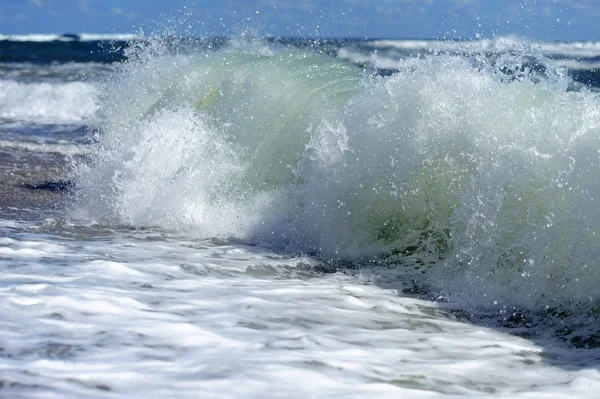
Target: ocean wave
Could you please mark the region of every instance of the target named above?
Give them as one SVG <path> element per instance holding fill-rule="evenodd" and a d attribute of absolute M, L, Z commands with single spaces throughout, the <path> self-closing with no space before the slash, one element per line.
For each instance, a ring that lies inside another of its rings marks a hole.
<path fill-rule="evenodd" d="M 49 83 L 93 81 L 100 81 L 104 77 L 110 74 L 113 70 L 110 64 L 91 62 L 74 62 L 56 63 L 48 65 L 29 62 L 0 62 L 0 80 L 10 80 L 28 83 L 44 81 Z"/>
<path fill-rule="evenodd" d="M 0 117 L 4 118 L 40 122 L 79 123 L 93 118 L 98 108 L 97 99 L 98 92 L 96 86 L 89 83 L 77 82 L 57 83 L 27 83 L 8 80 L 0 80 Z"/>
<path fill-rule="evenodd" d="M 83 155 L 86 153 L 86 148 L 80 145 L 65 143 L 51 143 L 27 141 L 5 140 L 0 140 L 0 148 L 5 148 L 21 151 L 25 151 L 39 154 L 40 153 L 49 153 L 62 155 L 66 156 Z"/>
<path fill-rule="evenodd" d="M 101 34 L 80 33 L 75 35 L 69 34 L 21 34 L 23 35 L 15 34 L 0 34 L 0 41 L 4 40 L 8 41 L 23 42 L 40 42 L 63 41 L 71 41 L 75 40 L 82 41 L 125 41 L 136 40 L 140 38 L 140 36 L 135 34 L 127 33 Z"/>
<path fill-rule="evenodd" d="M 354 64 L 380 70 L 394 71 L 397 70 L 402 61 L 407 58 L 407 54 L 399 52 L 395 49 L 378 50 L 377 52 L 371 51 L 366 51 L 360 48 L 353 48 L 348 45 L 337 50 L 336 56 L 341 59 L 346 60 Z M 546 62 L 556 67 L 565 67 L 572 71 L 588 71 L 593 72 L 600 69 L 600 62 L 595 58 L 587 59 L 565 58 L 555 58 Z"/>
<path fill-rule="evenodd" d="M 600 221 L 596 203 L 600 197 L 600 98 L 588 90 L 567 91 L 572 79 L 545 59 L 523 54 L 500 53 L 494 60 L 451 55 L 404 59 L 393 76 L 380 77 L 335 59 L 302 51 L 253 52 L 251 48 L 230 48 L 211 53 L 172 55 L 155 46 L 141 48 L 132 62 L 122 66 L 119 77 L 104 95 L 102 132 L 90 163 L 76 165 L 77 199 L 73 216 L 140 226 L 154 226 L 211 237 L 235 237 L 288 251 L 312 253 L 327 259 L 374 260 L 415 269 L 415 278 L 437 293 L 467 307 L 494 309 L 500 313 L 524 309 L 542 312 L 555 308 L 588 316 L 600 308 L 600 233 L 596 232 Z"/>
<path fill-rule="evenodd" d="M 591 58 L 600 56 L 600 42 L 588 41 L 558 42 L 530 41 L 524 41 L 520 38 L 507 36 L 490 39 L 484 39 L 460 41 L 444 40 L 377 40 L 361 42 L 362 46 L 371 46 L 378 49 L 393 49 L 409 51 L 474 53 L 487 52 L 503 52 L 511 50 L 523 51 L 525 48 L 544 55 L 548 57 L 557 56 L 561 58 Z"/>

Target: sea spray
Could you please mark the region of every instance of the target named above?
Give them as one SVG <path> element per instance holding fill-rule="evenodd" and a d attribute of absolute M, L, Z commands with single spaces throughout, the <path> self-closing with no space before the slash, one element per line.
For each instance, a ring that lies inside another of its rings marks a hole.
<path fill-rule="evenodd" d="M 301 50 L 227 47 L 215 51 L 174 53 L 151 45 L 125 66 L 116 82 L 107 84 L 98 143 L 88 164 L 79 164 L 76 176 L 78 190 L 74 214 L 100 221 L 191 232 L 203 237 L 232 237 L 288 251 L 312 253 L 326 259 L 364 260 L 378 259 L 397 266 L 420 265 L 416 277 L 432 291 L 470 309 L 531 310 L 562 309 L 572 315 L 590 316 L 600 303 L 596 288 L 600 279 L 597 199 L 600 193 L 597 170 L 600 159 L 600 99 L 588 90 L 568 91 L 572 80 L 537 54 L 439 54 L 400 61 L 397 73 L 385 78 L 335 59 Z"/>

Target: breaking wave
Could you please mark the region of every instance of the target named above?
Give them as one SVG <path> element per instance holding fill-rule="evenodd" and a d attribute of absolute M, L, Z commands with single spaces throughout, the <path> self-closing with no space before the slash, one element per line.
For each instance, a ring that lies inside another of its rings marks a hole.
<path fill-rule="evenodd" d="M 77 199 L 73 215 L 99 221 L 140 226 L 152 226 L 210 237 L 232 237 L 285 250 L 307 252 L 326 258 L 357 260 L 378 258 L 389 264 L 417 267 L 416 277 L 433 291 L 466 306 L 510 312 L 517 308 L 543 312 L 558 309 L 594 318 L 600 307 L 600 243 L 598 202 L 600 198 L 600 98 L 589 90 L 569 91 L 572 78 L 537 54 L 498 53 L 494 58 L 441 54 L 401 60 L 398 72 L 384 78 L 336 59 L 305 51 L 235 44 L 214 52 L 166 52 L 158 42 L 131 49 L 131 62 L 120 66 L 119 78 L 104 87 L 101 131 L 90 162 L 76 165 Z"/>
<path fill-rule="evenodd" d="M 98 110 L 97 98 L 98 94 L 96 87 L 89 83 L 78 82 L 56 83 L 28 83 L 9 80 L 0 80 L 0 118 L 4 118 L 37 122 L 80 123 L 92 118 Z"/>

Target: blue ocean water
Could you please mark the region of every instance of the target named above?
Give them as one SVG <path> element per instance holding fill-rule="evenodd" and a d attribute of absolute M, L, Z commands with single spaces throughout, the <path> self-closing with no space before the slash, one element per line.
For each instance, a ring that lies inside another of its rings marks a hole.
<path fill-rule="evenodd" d="M 170 37 L 25 35 L 0 37 L 0 268 L 0 296 L 0 392 L 9 397 L 368 397 L 594 397 L 600 384 L 598 370 L 598 216 L 600 144 L 599 43 L 546 43 L 507 38 L 471 41 L 258 38 L 246 39 Z"/>

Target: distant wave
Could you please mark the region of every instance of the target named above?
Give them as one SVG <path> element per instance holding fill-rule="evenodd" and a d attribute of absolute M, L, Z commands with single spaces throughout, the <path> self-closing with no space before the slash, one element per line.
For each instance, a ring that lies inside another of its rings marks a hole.
<path fill-rule="evenodd" d="M 408 56 L 440 54 L 454 54 L 458 55 L 477 54 L 497 54 L 509 52 L 516 54 L 534 54 L 549 58 L 556 66 L 564 66 L 574 70 L 596 70 L 600 53 L 600 42 L 552 42 L 530 41 L 526 42 L 512 37 L 500 37 L 492 40 L 487 39 L 467 41 L 419 40 L 369 40 L 349 43 L 341 46 L 336 53 L 338 57 L 358 64 L 363 64 L 373 68 L 390 70 L 397 69 L 399 62 Z"/>
<path fill-rule="evenodd" d="M 0 41 L 4 40 L 8 41 L 23 42 L 40 42 L 63 41 L 71 41 L 75 40 L 82 41 L 124 41 L 135 40 L 140 38 L 138 34 L 124 33 L 92 34 L 88 33 L 80 33 L 75 35 L 67 34 L 33 34 L 0 34 Z"/>
<path fill-rule="evenodd" d="M 98 108 L 97 100 L 98 92 L 96 87 L 92 84 L 80 82 L 54 83 L 25 83 L 9 80 L 0 80 L 0 117 L 5 118 L 38 122 L 80 123 L 94 116 Z"/>
<path fill-rule="evenodd" d="M 419 50 L 463 52 L 485 52 L 515 50 L 521 50 L 525 47 L 542 54 L 548 56 L 558 55 L 565 58 L 592 57 L 600 56 L 600 42 L 588 41 L 558 42 L 530 41 L 526 42 L 519 38 L 508 36 L 491 39 L 472 40 L 462 41 L 438 40 L 368 40 L 363 43 L 366 45 L 370 45 L 376 48 L 393 48 L 405 50 Z"/>
<path fill-rule="evenodd" d="M 66 156 L 71 155 L 82 155 L 86 153 L 85 147 L 80 145 L 65 143 L 56 143 L 40 142 L 16 140 L 4 140 L 0 139 L 0 148 L 6 148 L 15 149 L 21 151 L 26 151 L 34 153 L 47 153 L 58 154 Z"/>

